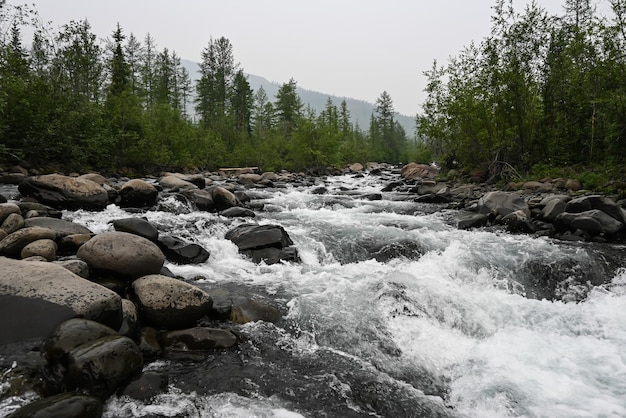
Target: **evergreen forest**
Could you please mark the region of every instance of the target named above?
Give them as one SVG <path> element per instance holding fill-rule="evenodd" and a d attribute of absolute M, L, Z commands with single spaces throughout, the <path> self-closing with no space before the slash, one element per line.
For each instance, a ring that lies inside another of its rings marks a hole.
<path fill-rule="evenodd" d="M 626 158 L 626 0 L 605 0 L 596 5 L 590 0 L 564 0 L 562 13 L 552 16 L 534 0 L 522 10 L 515 8 L 512 0 L 495 0 L 490 35 L 470 44 L 444 64 L 436 62 L 425 72 L 427 96 L 416 119 L 416 136 L 410 138 L 394 117 L 393 98 L 385 91 L 379 95 L 369 126 L 352 125 L 346 101 L 337 106 L 329 99 L 324 110 L 317 113 L 301 101 L 293 79 L 283 84 L 273 98 L 261 88 L 253 91 L 227 37 L 210 38 L 201 53 L 200 76 L 194 83 L 176 52 L 160 46 L 149 33 L 140 38 L 117 25 L 106 40 L 98 40 L 87 20 L 69 22 L 56 31 L 45 24 L 32 7 L 12 5 L 0 0 L 0 161 L 25 161 L 35 166 L 81 170 L 148 172 L 164 168 L 211 169 L 233 166 L 257 166 L 265 170 L 322 171 L 331 166 L 340 167 L 348 163 L 373 161 L 393 163 L 438 161 L 444 166 L 480 171 L 492 177 L 511 178 L 521 173 L 544 172 L 563 166 L 620 167 Z"/>

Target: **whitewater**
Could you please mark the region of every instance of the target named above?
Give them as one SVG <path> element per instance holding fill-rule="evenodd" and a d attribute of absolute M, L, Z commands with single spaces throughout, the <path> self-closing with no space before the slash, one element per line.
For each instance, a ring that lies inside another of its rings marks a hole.
<path fill-rule="evenodd" d="M 100 212 L 64 211 L 64 218 L 83 224 L 96 233 L 112 230 L 110 220 L 143 215 L 161 231 L 201 245 L 212 253 L 208 261 L 197 265 L 166 265 L 175 274 L 208 291 L 224 288 L 268 302 L 280 308 L 284 318 L 275 324 L 260 321 L 234 327 L 244 341 L 236 350 L 160 360 L 145 365 L 147 370 L 162 370 L 171 377 L 168 391 L 147 402 L 115 396 L 106 403 L 104 417 L 301 417 L 337 416 L 562 417 L 626 417 L 626 270 L 624 246 L 561 242 L 547 238 L 510 234 L 499 229 L 457 230 L 450 220 L 457 212 L 440 206 L 415 203 L 400 193 L 382 193 L 381 201 L 368 198 L 371 193 L 379 193 L 384 185 L 380 177 L 343 175 L 319 180 L 317 185 L 248 190 L 256 206 L 262 206 L 253 222 L 282 225 L 297 246 L 302 263 L 256 264 L 239 254 L 235 245 L 223 237 L 228 230 L 249 220 L 225 218 L 217 214 L 195 211 L 173 197 L 163 201 L 160 209 L 132 215 L 113 205 Z M 559 278 L 547 299 L 541 285 L 553 276 Z M 324 195 L 311 192 L 322 184 L 328 189 Z"/>

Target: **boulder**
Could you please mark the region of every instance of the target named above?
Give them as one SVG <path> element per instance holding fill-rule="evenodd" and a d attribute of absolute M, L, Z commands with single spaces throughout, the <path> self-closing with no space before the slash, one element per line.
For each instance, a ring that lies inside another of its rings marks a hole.
<path fill-rule="evenodd" d="M 67 388 L 86 390 L 90 393 L 98 396 L 107 397 L 114 393 L 118 388 L 140 373 L 144 365 L 142 353 L 137 345 L 130 338 L 118 335 L 110 335 L 80 345 L 69 352 L 67 370 L 64 376 L 64 382 Z"/>
<path fill-rule="evenodd" d="M 103 411 L 103 403 L 96 397 L 90 396 L 73 392 L 68 392 L 40 399 L 22 407 L 10 415 L 11 418 L 56 418 L 60 417 L 67 418 L 101 418 Z"/>
<path fill-rule="evenodd" d="M 57 245 L 54 240 L 48 239 L 40 239 L 32 242 L 28 244 L 21 250 L 20 257 L 24 259 L 29 257 L 38 256 L 45 258 L 47 261 L 51 261 L 55 260 L 56 256 L 57 249 Z"/>
<path fill-rule="evenodd" d="M 191 189 L 182 191 L 182 194 L 194 204 L 198 210 L 205 211 L 212 211 L 215 206 L 212 193 L 206 190 L 202 189 Z"/>
<path fill-rule="evenodd" d="M 220 349 L 227 349 L 235 346 L 238 342 L 237 337 L 231 332 L 227 330 L 203 327 L 197 327 L 193 328 L 167 332 L 161 335 L 160 341 L 162 346 L 167 349 L 180 350 L 186 351 L 191 350 L 201 350 L 206 351 Z"/>
<path fill-rule="evenodd" d="M 12 233 L 24 227 L 25 225 L 25 221 L 23 217 L 19 214 L 15 213 L 10 213 L 6 218 L 1 224 L 0 229 L 4 231 L 7 235 Z"/>
<path fill-rule="evenodd" d="M 91 239 L 95 235 L 91 234 L 71 234 L 73 235 L 68 235 L 57 240 L 59 252 L 63 253 L 76 254 L 79 248 Z"/>
<path fill-rule="evenodd" d="M 90 230 L 84 226 L 73 222 L 61 219 L 49 217 L 38 217 L 25 220 L 25 227 L 42 227 L 50 229 L 54 231 L 58 238 L 76 234 L 93 234 Z"/>
<path fill-rule="evenodd" d="M 487 193 L 480 198 L 478 202 L 478 213 L 487 215 L 504 216 L 510 213 L 520 210 L 524 212 L 529 219 L 530 215 L 530 211 L 526 202 L 517 194 L 513 193 L 498 191 L 493 191 Z"/>
<path fill-rule="evenodd" d="M 0 241 L 0 255 L 6 255 L 15 257 L 19 256 L 23 248 L 30 243 L 42 239 L 49 239 L 53 240 L 56 238 L 56 234 L 52 229 L 35 226 L 20 229 L 7 236 Z"/>
<path fill-rule="evenodd" d="M 247 173 L 243 174 L 240 174 L 237 181 L 242 184 L 253 184 L 260 183 L 262 179 L 262 176 L 258 174 L 252 173 Z"/>
<path fill-rule="evenodd" d="M 22 212 L 25 219 L 37 217 L 49 217 L 58 219 L 62 218 L 62 211 L 40 203 L 34 202 L 26 202 L 22 201 L 16 203 Z"/>
<path fill-rule="evenodd" d="M 140 236 L 154 242 L 158 240 L 159 233 L 155 226 L 143 218 L 125 218 L 121 219 L 115 220 L 112 223 L 115 230 L 121 232 L 125 232 Z"/>
<path fill-rule="evenodd" d="M 159 180 L 159 184 L 165 189 L 178 189 L 182 190 L 187 189 L 196 189 L 197 187 L 196 185 L 190 182 L 184 180 L 177 176 L 172 175 L 168 175 L 163 177 Z"/>
<path fill-rule="evenodd" d="M 596 209 L 575 214 L 576 215 L 572 220 L 571 225 L 575 228 L 579 229 L 593 236 L 604 234 L 611 236 L 615 234 L 624 228 L 624 224 L 618 221 L 604 212 L 597 209 Z"/>
<path fill-rule="evenodd" d="M 300 262 L 296 248 L 292 247 L 293 243 L 286 231 L 281 226 L 275 225 L 267 225 L 243 224 L 227 232 L 225 238 L 232 241 L 239 248 L 240 252 L 252 258 L 254 262 L 264 261 L 268 264 L 278 263 L 282 260 Z"/>
<path fill-rule="evenodd" d="M 623 209 L 616 204 L 612 199 L 599 195 L 590 195 L 588 196 L 584 196 L 570 200 L 565 207 L 565 212 L 578 213 L 588 211 L 594 209 L 599 210 L 605 213 L 621 223 L 626 225 L 626 214 Z"/>
<path fill-rule="evenodd" d="M 230 218 L 245 217 L 254 217 L 257 215 L 251 210 L 246 208 L 240 207 L 233 207 L 231 208 L 230 208 L 220 212 L 219 215 Z"/>
<path fill-rule="evenodd" d="M 191 325 L 211 311 L 212 301 L 210 295 L 197 287 L 184 281 L 160 275 L 147 275 L 133 282 L 132 286 L 136 295 L 141 318 L 157 327 L 164 328 L 178 328 L 183 326 Z"/>
<path fill-rule="evenodd" d="M 241 206 L 240 202 L 233 193 L 223 187 L 218 186 L 211 189 L 212 196 L 215 210 L 222 211 L 232 207 Z"/>
<path fill-rule="evenodd" d="M 0 294 L 2 298 L 0 319 L 3 339 L 18 341 L 22 339 L 46 336 L 62 321 L 78 316 L 99 322 L 118 330 L 122 318 L 121 299 L 117 294 L 95 283 L 85 280 L 62 267 L 51 263 L 21 261 L 0 257 Z"/>
<path fill-rule="evenodd" d="M 281 318 L 281 313 L 275 306 L 244 297 L 237 297 L 232 299 L 232 305 L 230 311 L 230 320 L 235 323 L 243 324 L 260 320 L 275 323 Z"/>
<path fill-rule="evenodd" d="M 42 354 L 48 363 L 60 363 L 67 367 L 68 354 L 74 349 L 83 344 L 94 341 L 106 336 L 119 335 L 115 330 L 107 326 L 94 321 L 82 318 L 74 318 L 63 322 L 58 326 L 46 340 L 42 347 Z"/>
<path fill-rule="evenodd" d="M 467 214 L 458 216 L 455 220 L 455 223 L 458 229 L 468 229 L 485 226 L 489 220 L 488 216 L 481 214 L 475 214 Z"/>
<path fill-rule="evenodd" d="M 140 208 L 151 207 L 156 204 L 158 193 L 157 189 L 152 185 L 143 180 L 137 179 L 133 179 L 124 184 L 119 191 L 119 199 L 120 197 L 119 206 L 125 208 Z"/>
<path fill-rule="evenodd" d="M 78 257 L 86 262 L 91 268 L 113 272 L 129 278 L 135 278 L 145 275 L 159 272 L 165 261 L 165 257 L 157 245 L 143 237 L 129 233 L 117 231 L 113 232 L 106 232 L 95 236 L 80 247 L 77 253 Z"/>
<path fill-rule="evenodd" d="M 426 178 L 427 179 L 431 179 L 437 176 L 439 169 L 430 165 L 413 163 L 409 163 L 401 169 L 401 175 L 403 179 L 408 180 L 413 180 Z"/>
<path fill-rule="evenodd" d="M 125 396 L 142 401 L 147 402 L 156 396 L 167 391 L 169 383 L 168 375 L 164 373 L 156 371 L 145 371 L 132 380 L 119 394 Z"/>
<path fill-rule="evenodd" d="M 103 209 L 109 202 L 108 194 L 105 189 L 100 185 L 90 180 L 79 178 L 64 176 L 57 174 L 51 174 L 26 178 L 17 188 L 23 196 L 34 198 L 39 202 L 53 207 L 57 207 L 73 209 L 83 208 L 88 209 Z"/>
<path fill-rule="evenodd" d="M 108 181 L 105 177 L 99 174 L 95 173 L 89 173 L 79 176 L 79 178 L 90 180 L 100 185 L 104 185 L 109 182 Z"/>
<path fill-rule="evenodd" d="M 582 186 L 579 180 L 575 179 L 568 179 L 565 183 L 564 188 L 567 190 L 574 191 L 572 192 L 578 191 L 582 189 Z"/>
<path fill-rule="evenodd" d="M 138 312 L 137 307 L 131 300 L 127 299 L 122 299 L 122 323 L 119 330 L 119 334 L 132 338 L 135 334 L 138 324 Z"/>
<path fill-rule="evenodd" d="M 178 264 L 198 264 L 207 261 L 210 255 L 208 251 L 196 243 L 188 243 L 177 237 L 169 236 L 163 236 L 158 239 L 159 246 L 168 260 Z"/>
<path fill-rule="evenodd" d="M 351 164 L 348 168 L 348 170 L 352 173 L 356 173 L 361 172 L 365 169 L 364 168 L 362 164 L 357 162 L 358 163 Z"/>
<path fill-rule="evenodd" d="M 54 263 L 61 266 L 66 269 L 75 274 L 85 279 L 89 279 L 89 269 L 88 265 L 84 261 L 77 259 L 68 259 L 64 260 L 55 261 Z"/>
<path fill-rule="evenodd" d="M 541 218 L 547 221 L 552 222 L 556 219 L 557 216 L 564 212 L 566 207 L 566 202 L 560 199 L 552 199 L 547 202 L 543 208 L 541 212 Z"/>
<path fill-rule="evenodd" d="M 1 225 L 10 214 L 21 214 L 21 212 L 20 208 L 17 204 L 11 203 L 0 203 L 0 223 Z"/>

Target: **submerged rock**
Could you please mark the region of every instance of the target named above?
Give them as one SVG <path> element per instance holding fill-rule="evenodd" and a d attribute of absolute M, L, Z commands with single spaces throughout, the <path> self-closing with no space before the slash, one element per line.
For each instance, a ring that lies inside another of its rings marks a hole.
<path fill-rule="evenodd" d="M 199 264 L 207 261 L 210 256 L 209 252 L 201 246 L 195 243 L 188 243 L 177 237 L 169 236 L 163 236 L 158 239 L 159 246 L 168 260 L 178 264 Z"/>
<path fill-rule="evenodd" d="M 71 392 L 67 392 L 37 400 L 25 406 L 10 414 L 10 418 L 57 418 L 61 417 L 66 418 L 101 418 L 103 411 L 103 404 L 97 397 Z"/>
<path fill-rule="evenodd" d="M 293 242 L 282 226 L 274 225 L 243 224 L 227 232 L 225 238 L 232 241 L 239 248 L 240 252 L 250 257 L 256 262 L 264 261 L 268 264 L 275 264 L 282 260 L 296 262 L 300 261 L 295 247 L 292 247 Z"/>
<path fill-rule="evenodd" d="M 237 337 L 231 332 L 225 329 L 221 329 L 202 327 L 197 327 L 188 329 L 172 331 L 167 332 L 161 335 L 160 340 L 163 347 L 169 349 L 186 351 L 191 350 L 208 350 L 227 349 L 235 346 L 238 342 Z"/>

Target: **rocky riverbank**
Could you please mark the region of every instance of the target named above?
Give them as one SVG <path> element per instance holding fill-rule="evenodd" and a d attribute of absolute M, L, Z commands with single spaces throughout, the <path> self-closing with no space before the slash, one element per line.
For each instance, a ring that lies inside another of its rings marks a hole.
<path fill-rule="evenodd" d="M 206 291 L 173 275 L 164 266 L 166 261 L 178 264 L 206 263 L 210 256 L 208 250 L 174 235 L 163 235 L 156 226 L 136 215 L 149 209 L 210 211 L 245 220 L 224 236 L 256 263 L 299 262 L 298 252 L 285 230 L 277 225 L 256 225 L 253 218 L 264 207 L 255 201 L 255 189 L 291 187 L 298 184 L 317 185 L 313 193 L 326 194 L 324 178 L 287 173 L 257 173 L 252 170 L 231 170 L 223 173 L 183 174 L 166 172 L 158 178 L 141 179 L 107 178 L 93 173 L 81 176 L 10 174 L 0 177 L 0 183 L 16 184 L 19 194 L 0 203 L 0 296 L 3 300 L 2 346 L 32 341 L 32 352 L 25 354 L 17 366 L 1 364 L 5 372 L 0 398 L 33 391 L 41 399 L 15 412 L 13 416 L 53 416 L 72 405 L 78 416 L 100 416 L 104 399 L 116 392 L 145 400 L 167 386 L 167 376 L 142 371 L 145 361 L 177 353 L 231 349 L 242 341 L 233 325 L 260 320 L 280 321 L 281 311 L 270 303 L 263 303 L 249 295 L 233 294 L 223 288 Z M 626 212 L 611 198 L 565 190 L 567 181 L 523 185 L 519 191 L 494 190 L 486 185 L 460 184 L 453 180 L 439 181 L 437 171 L 429 166 L 409 164 L 401 170 L 383 165 L 362 166 L 355 164 L 345 170 L 352 176 L 379 176 L 388 184 L 378 192 L 363 194 L 362 199 L 379 200 L 393 192 L 394 198 L 436 204 L 435 209 L 452 208 L 466 211 L 449 220 L 459 228 L 475 228 L 496 225 L 512 231 L 553 237 L 558 239 L 618 242 L 624 239 Z M 111 204 L 124 208 L 129 215 L 113 221 L 111 231 L 95 234 L 84 226 L 63 219 L 63 209 L 100 210 Z M 351 195 L 359 190 L 344 190 Z"/>

